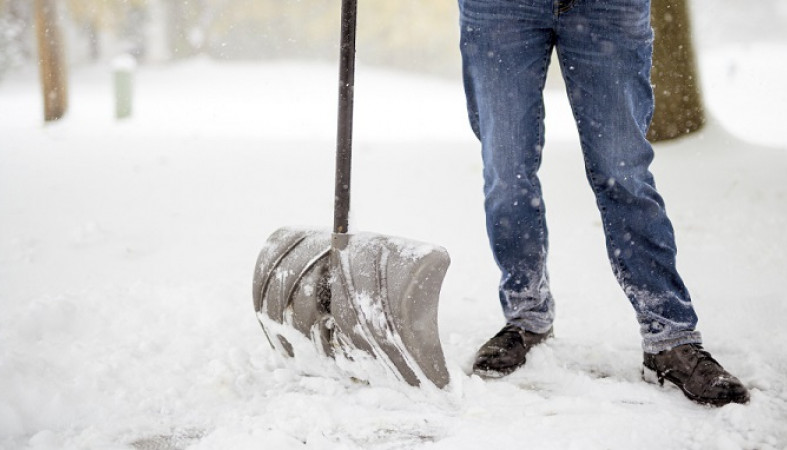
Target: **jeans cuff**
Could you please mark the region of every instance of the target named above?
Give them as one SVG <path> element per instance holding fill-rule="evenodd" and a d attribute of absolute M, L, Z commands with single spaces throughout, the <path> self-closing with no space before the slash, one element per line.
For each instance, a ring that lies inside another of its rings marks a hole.
<path fill-rule="evenodd" d="M 652 339 L 644 338 L 642 345 L 644 352 L 647 353 L 654 354 L 669 350 L 678 346 L 686 344 L 702 344 L 701 332 L 693 330 L 688 330 L 672 334 L 665 339 Z"/>
<path fill-rule="evenodd" d="M 507 324 L 512 324 L 528 332 L 539 334 L 544 334 L 552 329 L 553 317 L 541 318 L 535 320 L 531 319 L 507 319 Z"/>

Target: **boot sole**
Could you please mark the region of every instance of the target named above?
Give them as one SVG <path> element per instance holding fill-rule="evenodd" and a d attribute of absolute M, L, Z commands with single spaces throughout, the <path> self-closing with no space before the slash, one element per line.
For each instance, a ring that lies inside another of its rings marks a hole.
<path fill-rule="evenodd" d="M 516 371 L 516 369 L 508 371 L 484 370 L 478 369 L 474 369 L 472 373 L 484 379 L 499 379 L 507 376 Z"/>

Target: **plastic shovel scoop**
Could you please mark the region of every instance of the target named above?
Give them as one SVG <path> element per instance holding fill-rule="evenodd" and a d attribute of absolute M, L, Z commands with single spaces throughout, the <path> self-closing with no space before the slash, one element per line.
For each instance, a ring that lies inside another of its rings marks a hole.
<path fill-rule="evenodd" d="M 430 382 L 441 388 L 450 382 L 439 337 L 437 318 L 439 293 L 450 260 L 447 251 L 439 246 L 371 233 L 347 234 L 349 212 L 355 41 L 357 0 L 342 0 L 339 104 L 333 232 L 325 231 L 282 228 L 272 234 L 261 251 L 255 267 L 253 287 L 254 307 L 261 325 L 271 345 L 282 354 L 298 358 L 298 350 L 288 337 L 293 329 L 311 339 L 320 354 L 352 360 L 361 352 L 370 357 L 389 374 L 412 385 Z"/>

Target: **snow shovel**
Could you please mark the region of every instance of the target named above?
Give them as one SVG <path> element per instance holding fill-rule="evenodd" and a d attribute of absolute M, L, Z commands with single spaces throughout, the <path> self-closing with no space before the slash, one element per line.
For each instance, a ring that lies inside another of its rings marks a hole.
<path fill-rule="evenodd" d="M 348 234 L 356 25 L 357 0 L 343 0 L 341 7 L 341 33 L 338 118 L 334 215 L 333 231 L 281 228 L 272 234 L 261 251 L 255 267 L 253 286 L 254 307 L 263 330 L 273 348 L 287 356 L 298 358 L 297 332 L 308 337 L 320 354 L 354 360 L 360 355 L 369 356 L 389 374 L 414 386 L 428 381 L 440 388 L 448 384 L 449 376 L 439 338 L 437 319 L 439 293 L 450 259 L 445 248 L 404 239 L 370 233 Z"/>

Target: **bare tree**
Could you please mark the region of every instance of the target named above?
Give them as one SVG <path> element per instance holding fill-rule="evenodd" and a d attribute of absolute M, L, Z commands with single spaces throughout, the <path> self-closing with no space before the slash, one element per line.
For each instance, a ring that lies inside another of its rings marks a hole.
<path fill-rule="evenodd" d="M 39 56 L 39 63 L 44 103 L 44 111 L 45 121 L 53 121 L 62 118 L 67 110 L 68 100 L 66 70 L 61 36 L 58 25 L 58 19 L 56 7 L 57 0 L 36 0 L 35 7 Z"/>
<path fill-rule="evenodd" d="M 656 105 L 653 120 L 647 136 L 652 141 L 672 139 L 699 130 L 705 122 L 705 115 L 699 85 L 692 42 L 690 22 L 687 0 L 652 0 L 652 24 L 655 34 L 652 77 Z"/>

